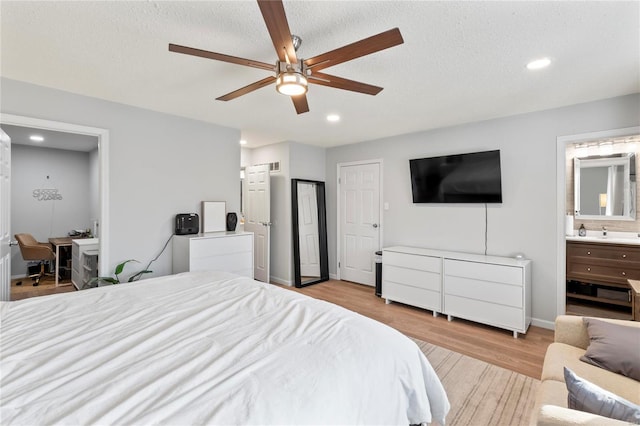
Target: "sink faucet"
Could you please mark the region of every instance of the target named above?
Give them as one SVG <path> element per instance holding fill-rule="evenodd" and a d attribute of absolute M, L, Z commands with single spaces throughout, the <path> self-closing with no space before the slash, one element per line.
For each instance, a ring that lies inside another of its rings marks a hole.
<path fill-rule="evenodd" d="M 602 236 L 605 237 L 607 236 L 607 230 L 605 226 L 603 226 L 602 229 Z"/>

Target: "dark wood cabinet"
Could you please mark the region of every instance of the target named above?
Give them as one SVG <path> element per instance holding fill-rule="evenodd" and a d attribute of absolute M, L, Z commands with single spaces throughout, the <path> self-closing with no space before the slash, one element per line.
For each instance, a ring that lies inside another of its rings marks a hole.
<path fill-rule="evenodd" d="M 617 305 L 631 307 L 631 290 L 627 280 L 640 280 L 640 246 L 606 243 L 567 241 L 566 273 L 567 281 L 567 297 L 572 298 Z"/>

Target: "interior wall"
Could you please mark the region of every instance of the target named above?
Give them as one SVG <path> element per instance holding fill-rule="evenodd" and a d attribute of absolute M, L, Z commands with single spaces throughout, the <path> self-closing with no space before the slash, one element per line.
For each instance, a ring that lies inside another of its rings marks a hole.
<path fill-rule="evenodd" d="M 637 180 L 640 175 L 640 151 L 636 151 L 636 159 L 635 163 L 636 169 L 636 216 L 634 221 L 608 220 L 594 220 L 574 219 L 574 230 L 577 235 L 577 230 L 582 223 L 587 230 L 600 231 L 604 225 L 608 231 L 619 232 L 640 232 L 640 220 L 637 212 L 640 205 L 640 182 Z M 574 214 L 574 209 L 575 178 L 574 169 L 574 159 L 576 156 L 576 146 L 571 144 L 566 146 L 566 205 L 567 213 Z M 611 152 L 613 154 L 617 153 L 628 152 L 627 147 L 623 144 L 615 144 Z"/>
<path fill-rule="evenodd" d="M 99 271 L 104 275 L 112 273 L 114 266 L 126 259 L 136 259 L 145 265 L 158 254 L 173 232 L 175 213 L 200 212 L 200 203 L 204 200 L 225 200 L 229 211 L 239 211 L 239 192 L 238 187 L 240 156 L 239 130 L 70 93 L 9 79 L 1 78 L 2 96 L 0 100 L 0 112 L 107 129 L 110 133 L 109 150 L 109 249 L 110 271 Z M 172 273 L 171 256 L 171 243 L 165 252 L 150 268 L 154 271 L 150 276 L 166 275 Z"/>
<path fill-rule="evenodd" d="M 406 245 L 484 254 L 485 246 L 485 205 L 412 204 L 408 159 L 496 149 L 501 149 L 503 204 L 488 204 L 487 254 L 509 257 L 521 252 L 532 261 L 532 300 L 534 324 L 552 326 L 556 313 L 557 280 L 556 275 L 558 257 L 556 240 L 558 233 L 564 233 L 564 229 L 556 229 L 557 205 L 556 182 L 556 138 L 560 136 L 635 126 L 640 123 L 640 93 L 626 96 L 549 110 L 387 138 L 327 149 L 326 165 L 328 230 L 330 273 L 336 273 L 336 175 L 337 163 L 383 158 L 383 202 L 389 203 L 389 210 L 384 211 L 383 230 L 385 246 Z"/>
<path fill-rule="evenodd" d="M 11 234 L 24 233 L 31 233 L 38 241 L 47 242 L 49 237 L 64 237 L 73 229 L 86 229 L 91 227 L 91 205 L 90 164 L 89 153 L 83 152 L 13 144 L 11 156 L 12 168 L 11 193 Z M 27 273 L 27 263 L 22 258 L 19 247 L 13 246 L 11 253 L 11 263 L 12 277 L 23 276 Z M 61 199 L 38 200 L 32 193 L 37 189 L 57 189 Z"/>
<path fill-rule="evenodd" d="M 326 182 L 326 148 L 291 142 L 290 145 L 290 175 L 291 179 L 305 179 Z M 291 229 L 290 245 L 291 255 L 289 258 L 289 265 L 292 282 L 288 285 L 293 285 L 294 270 L 293 259 L 293 229 Z M 289 197 L 290 201 L 290 221 L 292 222 L 291 213 L 291 197 Z M 291 182 L 288 187 L 291 188 Z"/>

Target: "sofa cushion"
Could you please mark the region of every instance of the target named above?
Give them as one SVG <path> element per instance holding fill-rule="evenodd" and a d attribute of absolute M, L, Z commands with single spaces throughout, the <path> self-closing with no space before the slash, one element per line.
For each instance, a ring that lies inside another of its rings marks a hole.
<path fill-rule="evenodd" d="M 568 406 L 568 391 L 564 381 L 546 380 L 540 383 L 536 396 L 535 406 L 550 405 L 560 406 L 567 408 Z"/>
<path fill-rule="evenodd" d="M 621 426 L 629 426 L 628 422 L 612 419 L 593 414 L 552 405 L 541 406 L 537 414 L 536 422 L 531 425 L 544 426 Z"/>
<path fill-rule="evenodd" d="M 541 379 L 543 382 L 550 379 L 564 384 L 564 367 L 571 369 L 577 375 L 584 378 L 597 385 L 636 404 L 640 404 L 640 382 L 636 381 L 632 379 L 594 366 L 580 361 L 580 357 L 586 352 L 582 349 L 560 343 L 552 343 L 548 348 L 546 354 Z M 559 405 L 558 401 L 555 405 Z"/>
<path fill-rule="evenodd" d="M 640 328 L 616 324 L 586 317 L 582 319 L 587 326 L 590 342 L 585 354 L 581 358 L 581 360 L 599 367 L 640 381 Z"/>
<path fill-rule="evenodd" d="M 569 368 L 564 368 L 565 380 L 568 392 L 568 408 L 575 409 L 637 424 L 640 424 L 640 405 L 637 405 L 599 387 L 582 378 L 578 377 Z"/>

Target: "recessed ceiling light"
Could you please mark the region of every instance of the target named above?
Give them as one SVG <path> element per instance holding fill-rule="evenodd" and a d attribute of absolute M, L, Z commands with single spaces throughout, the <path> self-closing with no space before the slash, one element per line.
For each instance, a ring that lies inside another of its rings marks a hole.
<path fill-rule="evenodd" d="M 550 65 L 551 61 L 549 58 L 542 58 L 529 62 L 526 67 L 530 70 L 536 70 L 540 69 L 545 68 Z"/>
<path fill-rule="evenodd" d="M 39 135 L 31 135 L 29 139 L 35 142 L 40 142 L 44 141 L 44 137 Z"/>
<path fill-rule="evenodd" d="M 239 145 L 246 145 L 247 143 L 247 141 L 243 139 L 241 139 L 239 143 L 241 144 Z"/>
<path fill-rule="evenodd" d="M 330 122 L 336 122 L 340 121 L 340 116 L 336 114 L 330 114 L 325 118 Z"/>

